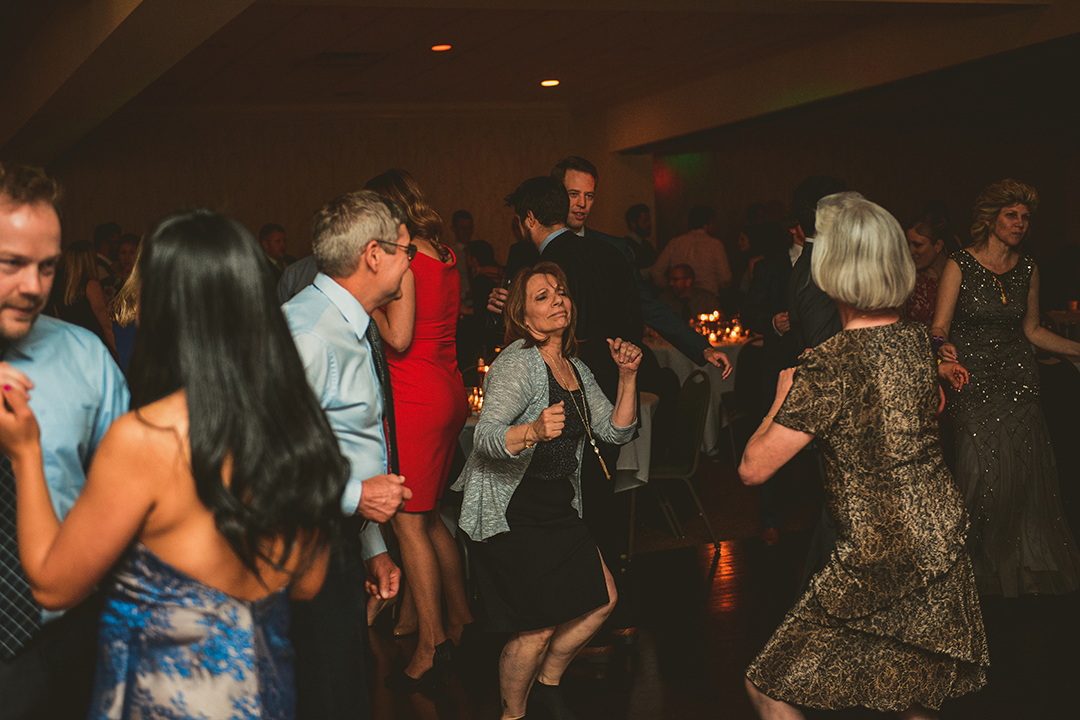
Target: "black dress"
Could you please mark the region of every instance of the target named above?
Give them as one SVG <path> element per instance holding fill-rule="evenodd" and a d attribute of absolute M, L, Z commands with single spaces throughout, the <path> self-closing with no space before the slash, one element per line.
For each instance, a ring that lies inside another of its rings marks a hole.
<path fill-rule="evenodd" d="M 609 598 L 598 549 L 588 529 L 571 504 L 574 497 L 572 478 L 577 469 L 577 447 L 586 431 L 574 403 L 585 413 L 587 409 L 581 388 L 571 393 L 561 387 L 548 367 L 549 405 L 564 401 L 565 423 L 560 437 L 537 446 L 526 472 L 510 501 L 506 515 L 510 530 L 473 545 L 477 580 L 489 630 L 516 632 L 551 627 L 581 616 L 607 603 Z"/>

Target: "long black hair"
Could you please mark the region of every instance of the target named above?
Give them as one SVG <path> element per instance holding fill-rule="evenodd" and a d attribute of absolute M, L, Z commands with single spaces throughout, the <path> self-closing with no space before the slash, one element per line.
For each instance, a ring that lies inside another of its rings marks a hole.
<path fill-rule="evenodd" d="M 303 367 L 279 304 L 260 245 L 241 224 L 214 211 L 201 209 L 175 213 L 157 223 L 149 232 L 138 262 L 140 281 L 139 328 L 130 365 L 132 408 L 137 409 L 182 389 L 186 392 L 192 472 L 199 498 L 213 513 L 217 527 L 246 566 L 258 575 L 258 559 L 282 570 L 294 547 L 298 530 L 335 532 L 340 514 L 340 499 L 349 470 L 326 419 L 308 385 Z M 267 550 L 279 536 L 285 540 L 283 554 L 269 558 Z M 231 463 L 228 485 L 222 480 L 225 462 Z"/>

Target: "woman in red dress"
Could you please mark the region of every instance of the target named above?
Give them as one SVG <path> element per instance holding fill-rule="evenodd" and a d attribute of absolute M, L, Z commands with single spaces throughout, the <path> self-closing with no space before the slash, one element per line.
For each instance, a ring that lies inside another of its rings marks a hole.
<path fill-rule="evenodd" d="M 401 284 L 402 296 L 375 315 L 386 346 L 393 392 L 400 472 L 413 496 L 391 522 L 400 544 L 407 589 L 402 607 L 410 597 L 415 607 L 418 638 L 416 650 L 405 668 L 387 677 L 387 685 L 394 689 L 419 690 L 429 678 L 437 656 L 444 659 L 459 640 L 464 626 L 472 621 L 465 594 L 461 562 L 456 543 L 439 516 L 439 505 L 458 438 L 469 412 L 462 378 L 457 368 L 455 337 L 461 284 L 453 252 L 437 240 L 443 223 L 428 203 L 409 172 L 394 169 L 375 177 L 365 186 L 401 204 L 407 213 L 407 228 L 419 250 Z M 441 596 L 445 595 L 448 609 L 448 625 L 442 626 Z"/>

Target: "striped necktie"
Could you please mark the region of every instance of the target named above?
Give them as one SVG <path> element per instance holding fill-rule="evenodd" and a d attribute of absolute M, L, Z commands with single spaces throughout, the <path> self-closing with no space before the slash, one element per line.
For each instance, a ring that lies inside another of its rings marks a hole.
<path fill-rule="evenodd" d="M 20 561 L 17 542 L 16 487 L 10 459 L 0 454 L 0 657 L 9 662 L 30 640 L 41 626 L 41 608 L 34 599 Z"/>
<path fill-rule="evenodd" d="M 373 317 L 369 322 L 366 336 L 372 348 L 372 357 L 381 386 L 383 405 L 383 416 L 385 424 L 387 443 L 388 473 L 398 474 L 400 469 L 397 451 L 396 434 L 393 394 L 386 356 L 381 335 Z"/>

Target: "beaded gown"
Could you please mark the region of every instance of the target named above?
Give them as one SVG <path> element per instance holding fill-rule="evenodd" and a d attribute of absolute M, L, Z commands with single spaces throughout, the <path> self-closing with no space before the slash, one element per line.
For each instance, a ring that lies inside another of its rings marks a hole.
<path fill-rule="evenodd" d="M 958 392 L 949 391 L 948 410 L 956 437 L 956 477 L 971 518 L 969 544 L 980 593 L 1011 597 L 1031 593 L 1063 594 L 1080 588 L 1080 553 L 1063 515 L 1056 462 L 1045 419 L 1040 406 L 1038 373 L 1033 349 L 1022 328 L 1034 263 L 1031 258 L 1021 255 L 1014 268 L 1000 275 L 993 274 L 966 250 L 953 254 L 963 276 L 948 340 L 956 346 L 959 362 L 969 371 L 970 383 Z"/>
<path fill-rule="evenodd" d="M 902 321 L 883 326 L 845 330 L 803 355 L 789 394 L 774 419 L 780 425 L 813 435 L 821 447 L 826 470 L 825 493 L 829 513 L 837 528 L 837 542 L 824 568 L 812 577 L 808 588 L 747 671 L 747 678 L 766 695 L 796 705 L 833 709 L 858 705 L 882 711 L 903 711 L 915 703 L 937 709 L 943 701 L 978 689 L 986 682 L 987 646 L 971 565 L 965 546 L 967 518 L 960 496 L 942 458 L 936 420 L 939 394 L 928 331 L 924 325 Z"/>
<path fill-rule="evenodd" d="M 287 586 L 257 601 L 243 601 L 188 576 L 156 556 L 141 543 L 136 543 L 115 569 L 108 587 L 99 627 L 99 651 L 89 720 L 252 720 L 290 720 L 295 717 L 295 693 L 291 643 L 288 638 L 289 613 Z"/>

